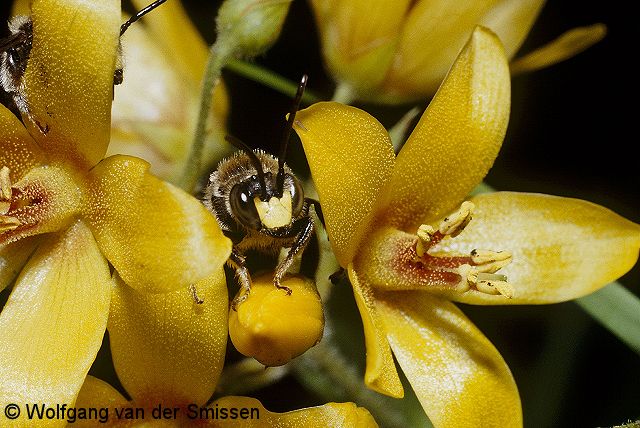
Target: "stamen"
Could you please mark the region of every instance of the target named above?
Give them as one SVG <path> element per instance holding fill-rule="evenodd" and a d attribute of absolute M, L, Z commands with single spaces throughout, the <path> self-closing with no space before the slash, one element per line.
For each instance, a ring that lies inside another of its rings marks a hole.
<path fill-rule="evenodd" d="M 21 222 L 16 218 L 12 216 L 0 215 L 0 233 L 13 230 L 17 228 L 21 225 Z"/>
<path fill-rule="evenodd" d="M 10 201 L 12 196 L 11 184 L 10 175 L 10 171 L 8 167 L 4 166 L 0 169 L 0 201 Z"/>
<path fill-rule="evenodd" d="M 415 251 L 411 265 L 413 270 L 419 270 L 421 278 L 438 282 L 443 281 L 458 292 L 463 293 L 472 290 L 491 295 L 501 295 L 511 299 L 515 291 L 507 281 L 507 276 L 495 273 L 512 262 L 512 254 L 507 251 L 480 250 L 474 249 L 467 255 L 448 254 L 442 251 L 429 251 L 445 237 L 455 238 L 471 221 L 474 208 L 474 204 L 470 202 L 464 202 L 457 211 L 443 220 L 437 229 L 429 225 L 421 225 L 416 232 Z"/>
<path fill-rule="evenodd" d="M 416 252 L 419 257 L 423 257 L 426 253 L 427 249 L 431 246 L 431 242 L 434 235 L 436 231 L 432 226 L 428 225 L 421 225 L 417 231 L 418 241 L 416 245 Z"/>
<path fill-rule="evenodd" d="M 502 295 L 508 298 L 512 298 L 513 296 L 514 290 L 511 284 L 506 281 L 507 277 L 503 275 L 485 274 L 479 274 L 476 286 L 477 290 L 485 294 L 498 295 Z"/>
<path fill-rule="evenodd" d="M 506 266 L 511 262 L 512 256 L 510 252 L 504 251 L 497 251 L 477 250 L 475 249 L 471 251 L 471 259 L 474 264 L 478 266 L 478 271 L 481 272 L 495 273 L 500 269 Z"/>
<path fill-rule="evenodd" d="M 473 203 L 466 201 L 464 201 L 456 212 L 445 218 L 441 223 L 438 231 L 444 235 L 449 235 L 453 237 L 457 236 L 468 224 L 472 218 L 472 213 L 475 207 Z"/>

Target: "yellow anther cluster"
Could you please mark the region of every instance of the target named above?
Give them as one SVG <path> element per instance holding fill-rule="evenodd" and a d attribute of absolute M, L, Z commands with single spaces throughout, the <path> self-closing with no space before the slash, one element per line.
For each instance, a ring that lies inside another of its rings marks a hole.
<path fill-rule="evenodd" d="M 468 201 L 464 201 L 456 212 L 445 218 L 441 223 L 438 230 L 442 235 L 449 235 L 453 237 L 457 236 L 468 224 L 471 220 L 473 211 L 475 207 L 473 203 Z"/>
<path fill-rule="evenodd" d="M 6 215 L 9 211 L 11 205 L 12 187 L 10 177 L 10 171 L 8 167 L 4 166 L 0 170 L 0 233 L 16 229 L 21 224 L 19 220 L 14 217 Z"/>
<path fill-rule="evenodd" d="M 433 235 L 435 234 L 435 230 L 432 226 L 428 225 L 421 225 L 417 231 L 418 241 L 416 245 L 416 252 L 419 258 L 425 255 L 427 250 L 431 243 Z"/>

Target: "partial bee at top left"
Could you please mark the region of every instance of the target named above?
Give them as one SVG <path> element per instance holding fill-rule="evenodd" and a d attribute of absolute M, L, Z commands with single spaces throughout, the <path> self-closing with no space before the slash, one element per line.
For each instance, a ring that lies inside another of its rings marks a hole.
<path fill-rule="evenodd" d="M 24 77 L 31 51 L 33 39 L 33 27 L 31 17 L 24 15 L 19 15 L 12 18 L 8 23 L 9 36 L 0 39 L 0 102 L 10 110 L 20 119 L 22 115 L 30 117 L 29 108 L 24 91 Z M 124 34 L 131 24 L 135 22 L 168 0 L 157 0 L 137 12 L 120 27 L 120 38 Z M 122 59 L 122 49 L 120 44 L 118 50 L 119 54 L 114 72 L 113 85 L 120 85 L 123 81 L 124 75 Z"/>

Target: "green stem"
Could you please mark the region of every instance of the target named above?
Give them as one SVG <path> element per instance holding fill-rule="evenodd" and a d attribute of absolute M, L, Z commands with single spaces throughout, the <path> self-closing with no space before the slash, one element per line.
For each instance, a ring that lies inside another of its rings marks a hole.
<path fill-rule="evenodd" d="M 222 69 L 233 52 L 232 44 L 226 43 L 222 39 L 218 39 L 215 44 L 211 47 L 201 89 L 201 96 L 199 114 L 193 140 L 183 174 L 179 183 L 182 189 L 190 193 L 193 191 L 201 171 L 203 147 L 207 136 L 207 125 L 210 113 L 214 88 L 220 77 Z"/>
<path fill-rule="evenodd" d="M 387 401 L 392 400 L 368 389 L 364 386 L 363 378 L 340 352 L 330 338 L 325 336 L 321 342 L 301 356 L 291 361 L 290 365 L 297 378 L 309 389 L 320 395 L 323 399 L 333 401 L 352 401 L 363 407 L 367 408 L 374 416 L 377 422 L 386 427 L 401 427 L 408 426 L 402 414 L 394 411 Z"/>
<path fill-rule="evenodd" d="M 351 86 L 343 82 L 339 82 L 333 94 L 332 101 L 338 102 L 347 105 L 351 104 L 355 101 L 356 97 L 355 92 Z"/>
<path fill-rule="evenodd" d="M 226 68 L 237 74 L 264 85 L 293 98 L 297 91 L 299 85 L 271 71 L 256 64 L 236 59 L 232 59 L 226 64 Z M 312 104 L 322 99 L 307 88 L 301 101 L 306 104 Z"/>

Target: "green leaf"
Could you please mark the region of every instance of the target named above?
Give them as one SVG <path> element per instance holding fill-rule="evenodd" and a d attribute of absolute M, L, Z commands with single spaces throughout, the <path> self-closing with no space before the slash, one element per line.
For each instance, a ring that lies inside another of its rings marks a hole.
<path fill-rule="evenodd" d="M 597 321 L 630 347 L 637 353 L 640 354 L 640 299 L 631 292 L 618 283 L 614 282 L 594 293 L 576 300 L 577 304 Z"/>

